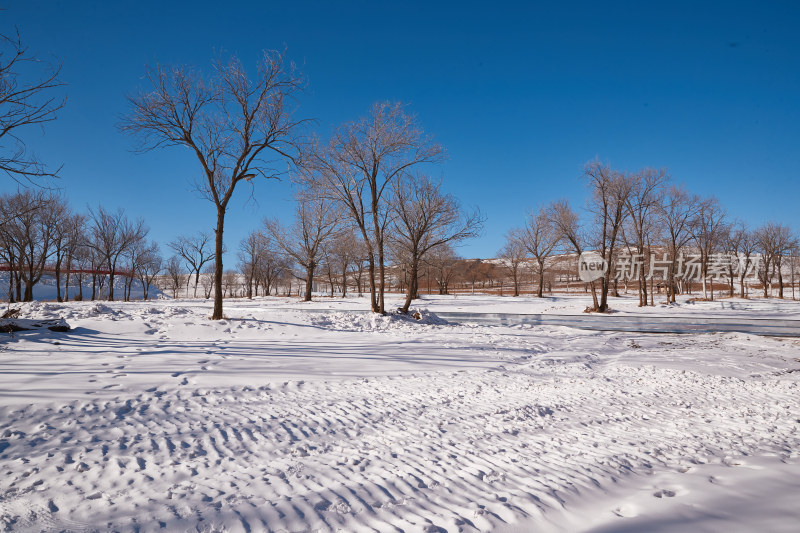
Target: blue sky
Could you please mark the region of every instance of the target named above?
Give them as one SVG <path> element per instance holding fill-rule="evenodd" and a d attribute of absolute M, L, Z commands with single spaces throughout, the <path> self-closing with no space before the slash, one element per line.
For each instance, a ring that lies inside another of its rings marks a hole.
<path fill-rule="evenodd" d="M 460 249 L 466 257 L 494 256 L 509 228 L 521 223 L 526 210 L 565 197 L 582 207 L 586 195 L 579 178 L 584 163 L 596 157 L 626 171 L 646 166 L 667 167 L 675 179 L 701 195 L 716 195 L 731 214 L 754 225 L 770 220 L 784 221 L 800 231 L 800 40 L 800 8 L 795 2 L 490 2 L 148 2 L 8 2 L 0 16 L 4 33 L 16 25 L 32 51 L 61 60 L 68 106 L 44 133 L 29 131 L 28 142 L 44 160 L 63 166 L 61 185 L 77 210 L 100 204 L 146 218 L 153 238 L 164 244 L 178 235 L 214 226 L 214 206 L 190 191 L 198 164 L 180 147 L 142 154 L 130 152 L 135 143 L 114 127 L 126 109 L 125 95 L 141 87 L 146 64 L 187 62 L 207 69 L 217 50 L 235 53 L 251 65 L 261 49 L 285 49 L 308 79 L 308 90 L 301 96 L 298 117 L 316 118 L 321 136 L 342 122 L 363 116 L 373 101 L 403 100 L 448 152 L 448 160 L 433 172 L 466 206 L 478 205 L 487 216 L 485 235 Z M 293 204 L 290 184 L 264 180 L 256 185 L 253 202 L 246 188 L 235 197 L 226 220 L 226 242 L 230 250 L 266 216 L 288 217 Z M 14 188 L 4 181 L 0 192 Z"/>

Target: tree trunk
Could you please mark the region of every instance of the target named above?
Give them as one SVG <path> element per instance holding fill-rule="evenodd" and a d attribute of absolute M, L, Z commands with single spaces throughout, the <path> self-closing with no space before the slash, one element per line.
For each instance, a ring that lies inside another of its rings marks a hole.
<path fill-rule="evenodd" d="M 223 262 L 222 258 L 224 245 L 223 244 L 223 233 L 225 210 L 224 206 L 217 205 L 217 225 L 215 229 L 215 261 L 214 284 L 214 302 L 211 320 L 223 320 L 223 289 L 222 285 L 223 269 Z"/>
<path fill-rule="evenodd" d="M 71 275 L 72 259 L 71 255 L 68 255 L 66 265 L 65 288 L 65 295 L 64 297 L 66 301 L 69 301 L 69 297 L 70 279 Z"/>
<path fill-rule="evenodd" d="M 60 274 L 61 270 L 60 265 L 61 267 L 61 261 L 57 256 L 55 267 L 55 277 L 57 297 L 57 302 L 63 302 L 61 291 L 61 286 L 60 284 L 61 278 Z"/>
<path fill-rule="evenodd" d="M 374 260 L 371 253 L 368 263 L 368 272 L 370 292 L 371 306 L 371 311 L 375 313 L 381 312 L 378 306 L 377 291 L 375 276 L 375 267 Z"/>
<path fill-rule="evenodd" d="M 114 301 L 114 287 L 115 271 L 115 267 L 109 263 L 109 296 L 108 301 Z"/>
<path fill-rule="evenodd" d="M 538 282 L 537 297 L 542 299 L 543 295 L 544 272 L 544 262 L 540 261 L 539 264 L 539 275 Z"/>
<path fill-rule="evenodd" d="M 414 258 L 411 263 L 406 298 L 402 310 L 404 314 L 408 313 L 412 300 L 417 297 L 418 287 L 418 269 L 419 271 L 418 259 Z"/>
<path fill-rule="evenodd" d="M 313 279 L 314 273 L 314 266 L 312 265 L 307 267 L 306 271 L 305 290 L 305 294 L 303 300 L 307 302 L 312 300 Z"/>

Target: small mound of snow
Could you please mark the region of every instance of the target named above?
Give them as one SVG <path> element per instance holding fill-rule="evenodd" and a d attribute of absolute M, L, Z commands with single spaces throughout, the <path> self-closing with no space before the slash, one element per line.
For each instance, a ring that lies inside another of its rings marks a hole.
<path fill-rule="evenodd" d="M 41 318 L 59 318 L 60 316 L 58 312 L 61 308 L 60 305 L 43 302 L 32 301 L 34 302 L 27 302 L 19 308 L 19 312 L 16 316 L 19 318 L 32 318 L 36 319 Z"/>
<path fill-rule="evenodd" d="M 88 311 L 88 316 L 111 315 L 115 315 L 119 313 L 106 305 L 101 303 L 95 303 Z"/>

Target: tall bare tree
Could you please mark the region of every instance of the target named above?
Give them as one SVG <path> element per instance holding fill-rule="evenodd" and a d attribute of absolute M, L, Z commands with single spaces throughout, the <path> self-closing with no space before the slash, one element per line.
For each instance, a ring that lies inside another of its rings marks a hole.
<path fill-rule="evenodd" d="M 709 298 L 707 284 L 709 269 L 709 265 L 712 255 L 724 241 L 726 227 L 725 225 L 726 213 L 716 198 L 712 197 L 700 202 L 698 211 L 694 223 L 690 226 L 693 239 L 700 254 L 700 260 L 702 283 L 704 298 Z M 713 278 L 711 282 L 710 299 L 713 300 Z"/>
<path fill-rule="evenodd" d="M 593 161 L 587 164 L 584 170 L 584 178 L 590 191 L 589 210 L 593 217 L 592 243 L 597 252 L 601 255 L 608 265 L 605 274 L 600 280 L 600 299 L 599 304 L 595 310 L 601 312 L 606 312 L 608 308 L 608 294 L 614 269 L 613 263 L 617 249 L 618 241 L 627 212 L 627 205 L 632 189 L 632 181 L 629 176 L 597 161 Z"/>
<path fill-rule="evenodd" d="M 164 265 L 164 272 L 166 277 L 163 281 L 167 282 L 160 287 L 164 290 L 167 288 L 171 288 L 174 300 L 177 298 L 179 289 L 183 286 L 184 280 L 184 276 L 181 261 L 177 256 L 171 256 Z"/>
<path fill-rule="evenodd" d="M 340 281 L 339 285 L 341 290 L 341 294 L 343 298 L 347 296 L 348 278 L 350 275 L 350 269 L 360 261 L 360 242 L 352 227 L 343 227 L 331 240 L 327 247 L 328 263 Z"/>
<path fill-rule="evenodd" d="M 305 171 L 302 175 L 303 181 L 318 193 L 343 205 L 353 222 L 360 231 L 367 250 L 371 308 L 373 312 L 384 314 L 385 310 L 384 296 L 386 285 L 385 265 L 386 247 L 386 231 L 389 219 L 388 197 L 392 183 L 419 165 L 441 161 L 444 154 L 442 147 L 424 134 L 415 116 L 407 114 L 400 103 L 379 102 L 373 105 L 367 117 L 345 124 L 337 129 L 327 145 L 316 144 L 308 153 L 304 162 Z"/>
<path fill-rule="evenodd" d="M 196 71 L 187 67 L 164 68 L 159 66 L 149 71 L 147 77 L 152 87 L 150 91 L 129 97 L 131 111 L 120 126 L 122 130 L 140 137 L 142 150 L 148 150 L 168 146 L 185 146 L 196 156 L 202 170 L 202 179 L 198 180 L 198 189 L 215 204 L 216 212 L 215 240 L 214 305 L 211 319 L 220 320 L 223 316 L 223 235 L 225 218 L 230 201 L 237 186 L 242 182 L 252 183 L 255 177 L 275 178 L 279 176 L 280 161 L 295 161 L 300 125 L 305 121 L 293 119 L 292 100 L 301 88 L 301 79 L 292 65 L 286 65 L 282 53 L 266 50 L 259 61 L 256 76 L 251 79 L 237 57 L 217 61 L 212 76 L 206 80 Z"/>
<path fill-rule="evenodd" d="M 425 255 L 436 247 L 446 244 L 453 245 L 468 238 L 476 237 L 481 231 L 484 218 L 477 209 L 468 213 L 463 211 L 456 198 L 441 191 L 441 184 L 432 181 L 422 174 L 404 176 L 393 183 L 390 202 L 393 215 L 389 236 L 409 264 L 407 294 L 401 312 L 407 313 L 413 299 L 418 297 L 419 268 Z"/>
<path fill-rule="evenodd" d="M 65 265 L 67 272 L 65 279 L 65 288 L 64 299 L 69 300 L 70 281 L 73 277 L 73 265 L 77 264 L 80 265 L 86 243 L 86 216 L 82 214 L 73 214 L 67 221 L 68 234 L 66 241 Z M 79 297 L 82 298 L 82 289 L 83 273 L 79 272 L 77 278 Z"/>
<path fill-rule="evenodd" d="M 751 271 L 751 267 L 755 267 L 754 263 L 757 252 L 757 241 L 755 233 L 750 229 L 742 225 L 740 230 L 736 230 L 741 232 L 741 238 L 739 242 L 738 263 L 740 290 L 740 296 L 747 299 L 748 295 L 745 284 L 745 280 L 747 276 Z"/>
<path fill-rule="evenodd" d="M 152 243 L 146 246 L 142 241 L 135 268 L 135 274 L 138 278 L 142 286 L 143 294 L 142 299 L 147 300 L 149 296 L 151 287 L 161 272 L 163 267 L 163 260 L 157 243 Z"/>
<path fill-rule="evenodd" d="M 71 227 L 71 219 L 73 215 L 65 200 L 54 198 L 53 199 L 47 209 L 47 213 L 48 223 L 52 225 L 53 261 L 56 290 L 56 298 L 58 302 L 62 302 L 61 275 L 66 257 L 70 249 L 70 241 L 73 234 Z"/>
<path fill-rule="evenodd" d="M 40 60 L 23 44 L 18 31 L 13 34 L 0 34 L 0 170 L 12 179 L 23 185 L 34 184 L 41 178 L 56 177 L 59 170 L 50 171 L 28 148 L 22 134 L 33 126 L 41 126 L 56 119 L 56 113 L 66 105 L 66 99 L 57 96 L 54 91 L 63 84 L 59 79 L 61 64 L 48 63 Z M 25 73 L 31 65 L 35 68 L 44 67 L 44 71 L 38 78 L 26 79 Z"/>
<path fill-rule="evenodd" d="M 633 246 L 634 252 L 644 260 L 649 243 L 653 241 L 658 228 L 657 223 L 659 208 L 663 199 L 665 188 L 670 178 L 665 169 L 645 168 L 630 176 L 631 182 L 631 190 L 626 202 L 627 217 L 624 229 L 626 235 Z M 646 277 L 640 273 L 638 277 L 639 307 L 646 306 L 648 302 L 647 283 Z"/>

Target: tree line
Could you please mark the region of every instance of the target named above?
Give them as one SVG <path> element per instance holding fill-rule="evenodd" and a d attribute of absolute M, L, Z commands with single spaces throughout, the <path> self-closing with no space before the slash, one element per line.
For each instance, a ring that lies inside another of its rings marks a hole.
<path fill-rule="evenodd" d="M 326 278 L 331 289 L 337 282 L 345 295 L 349 276 L 357 288 L 368 291 L 371 311 L 386 313 L 385 293 L 393 282 L 407 293 L 402 309 L 405 313 L 418 293 L 422 269 L 444 294 L 458 262 L 451 247 L 481 232 L 484 219 L 478 209 L 466 210 L 430 174 L 446 158 L 446 150 L 423 130 L 417 117 L 399 102 L 375 102 L 362 117 L 342 124 L 325 139 L 314 133 L 310 118 L 297 118 L 297 103 L 307 82 L 280 51 L 264 51 L 252 72 L 235 56 L 219 56 L 208 71 L 189 65 L 157 65 L 146 70 L 144 87 L 128 96 L 128 111 L 118 124 L 121 131 L 134 137 L 141 152 L 180 146 L 196 159 L 196 189 L 216 207 L 212 232 L 180 237 L 168 245 L 174 255 L 164 260 L 156 244 L 148 241 L 145 223 L 99 207 L 84 214 L 74 214 L 60 196 L 36 187 L 2 197 L 2 258 L 10 270 L 10 298 L 29 301 L 44 272 L 53 271 L 59 300 L 69 298 L 71 281 L 82 299 L 82 280 L 71 276 L 92 276 L 92 299 L 105 289 L 112 300 L 118 271 L 125 271 L 124 298 L 129 298 L 133 279 L 140 281 L 145 297 L 154 280 L 177 295 L 181 286 L 203 286 L 203 294 L 214 298 L 212 319 L 222 319 L 222 299 L 233 284 L 231 271 L 223 268 L 225 216 L 236 189 L 261 179 L 289 178 L 298 190 L 294 220 L 287 225 L 268 218 L 240 244 L 237 256 L 247 295 L 270 292 L 279 280 L 295 279 L 303 284 L 302 294 L 309 300 L 316 279 Z M 604 311 L 620 280 L 615 274 L 625 255 L 644 258 L 636 268 L 652 271 L 659 252 L 660 280 L 671 302 L 687 285 L 680 271 L 683 252 L 697 252 L 704 295 L 713 298 L 718 269 L 711 260 L 723 250 L 738 259 L 728 265 L 728 281 L 731 295 L 737 278 L 741 295 L 746 296 L 745 274 L 754 268 L 767 297 L 773 280 L 783 297 L 783 265 L 797 247 L 797 237 L 787 226 L 774 222 L 752 230 L 728 215 L 715 198 L 700 198 L 673 182 L 665 170 L 619 171 L 596 161 L 587 164 L 582 177 L 590 193 L 586 209 L 579 213 L 566 201 L 557 201 L 528 214 L 519 228 L 509 231 L 499 255 L 516 294 L 520 292 L 521 268 L 532 268 L 537 278 L 537 296 L 543 296 L 545 279 L 554 257 L 594 252 L 609 266 L 603 276 L 589 283 L 594 310 Z M 0 168 L 21 185 L 37 184 L 37 179 L 58 176 L 39 161 L 27 147 L 19 131 L 54 120 L 66 101 L 53 96 L 59 85 L 60 66 L 45 63 L 41 77 L 22 83 L 20 63 L 39 63 L 17 36 L 3 36 L 0 72 Z M 640 305 L 653 304 L 655 276 L 637 277 Z M 486 269 L 477 263 L 462 273 L 473 278 Z M 62 269 L 69 272 L 62 296 L 60 280 Z"/>
<path fill-rule="evenodd" d="M 513 282 L 515 295 L 519 294 L 519 270 L 531 261 L 538 278 L 537 296 L 542 297 L 544 277 L 552 258 L 569 254 L 575 258 L 588 251 L 598 254 L 607 266 L 603 276 L 589 283 L 595 311 L 608 311 L 608 295 L 617 293 L 620 267 L 637 257 L 637 272 L 629 271 L 622 281 L 636 283 L 640 306 L 654 305 L 654 289 L 657 282 L 664 287 L 668 302 L 675 302 L 675 296 L 690 289 L 691 279 L 682 272 L 685 255 L 691 254 L 704 298 L 714 299 L 714 283 L 723 279 L 732 297 L 737 289 L 740 296 L 747 297 L 746 278 L 752 274 L 761 284 L 765 298 L 770 296 L 773 284 L 777 286 L 778 297 L 784 298 L 784 266 L 798 253 L 798 236 L 785 224 L 771 222 L 753 229 L 729 214 L 715 197 L 703 198 L 674 182 L 666 170 L 646 168 L 633 172 L 620 171 L 598 161 L 591 161 L 585 167 L 582 179 L 588 190 L 588 200 L 583 213 L 579 213 L 565 200 L 553 202 L 527 214 L 522 225 L 507 232 L 504 247 L 498 252 Z"/>
<path fill-rule="evenodd" d="M 162 261 L 157 243 L 147 241 L 149 230 L 142 219 L 131 220 L 123 210 L 111 211 L 101 206 L 85 214 L 73 212 L 64 198 L 49 191 L 24 189 L 18 193 L 0 195 L 0 261 L 8 272 L 8 302 L 33 300 L 35 287 L 46 274 L 54 276 L 57 302 L 69 300 L 72 288 L 72 299 L 99 298 L 115 299 L 116 280 L 123 274 L 122 299 L 129 301 L 134 281 L 139 281 L 145 300 L 162 268 Z M 91 293 L 84 295 L 84 284 L 91 282 Z"/>

